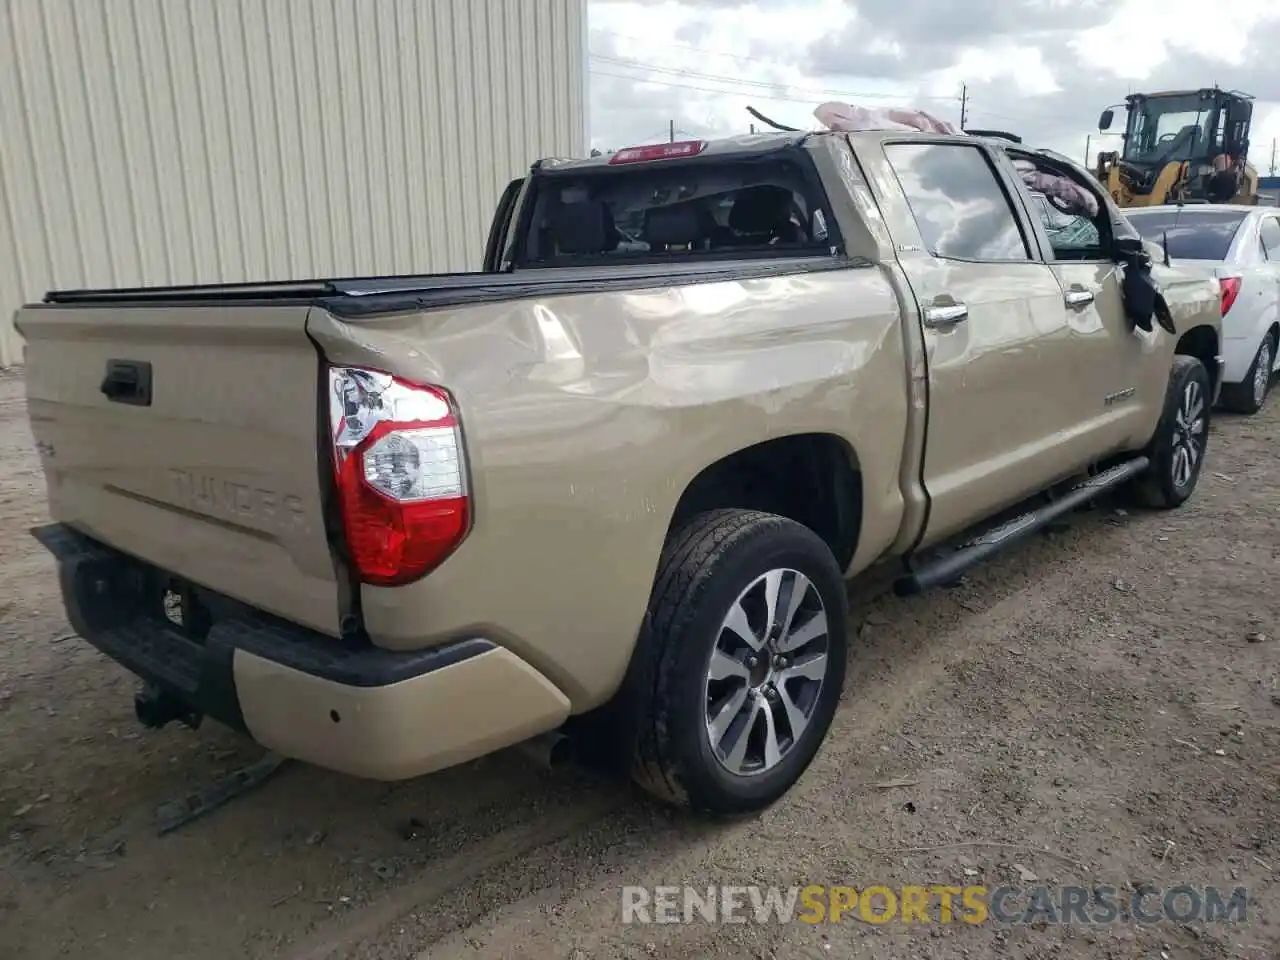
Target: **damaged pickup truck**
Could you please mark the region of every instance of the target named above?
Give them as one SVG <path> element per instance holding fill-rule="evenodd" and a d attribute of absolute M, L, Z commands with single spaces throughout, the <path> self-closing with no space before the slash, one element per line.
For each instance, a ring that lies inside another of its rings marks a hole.
<path fill-rule="evenodd" d="M 284 755 L 370 779 L 410 778 L 573 725 L 607 737 L 643 787 L 672 802 L 723 813 L 760 808 L 784 794 L 811 762 L 834 720 L 846 669 L 846 578 L 891 561 L 903 593 L 943 583 L 1103 491 L 1121 487 L 1150 508 L 1177 508 L 1193 494 L 1203 464 L 1220 370 L 1220 291 L 1214 281 L 1168 267 L 1079 166 L 1059 156 L 985 138 L 896 131 L 819 132 L 638 147 L 595 159 L 540 162 L 502 196 L 481 273 L 54 293 L 20 311 L 31 427 L 41 456 L 53 524 L 32 531 L 57 558 L 68 617 L 79 635 L 146 681 L 137 708 L 149 724 L 211 716 Z M 1047 231 L 1022 176 L 1029 166 L 1094 192 L 1097 214 L 1072 230 Z"/>

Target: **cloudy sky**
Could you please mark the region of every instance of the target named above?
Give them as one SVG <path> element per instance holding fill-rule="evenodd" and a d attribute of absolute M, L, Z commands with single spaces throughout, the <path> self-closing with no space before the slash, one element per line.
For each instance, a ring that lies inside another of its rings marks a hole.
<path fill-rule="evenodd" d="M 967 86 L 969 127 L 1011 130 L 1027 140 L 1083 159 L 1089 133 L 1091 154 L 1119 143 L 1096 135 L 1097 114 L 1130 92 L 1217 85 L 1242 90 L 1256 97 L 1250 158 L 1264 176 L 1269 172 L 1273 138 L 1280 138 L 1280 3 L 1270 0 L 846 0 L 590 0 L 591 137 L 593 146 L 611 148 L 666 139 L 673 120 L 678 139 L 747 131 L 751 119 L 744 108 L 749 104 L 788 126 L 811 127 L 813 108 L 825 100 L 916 106 L 957 123 L 961 90 Z"/>

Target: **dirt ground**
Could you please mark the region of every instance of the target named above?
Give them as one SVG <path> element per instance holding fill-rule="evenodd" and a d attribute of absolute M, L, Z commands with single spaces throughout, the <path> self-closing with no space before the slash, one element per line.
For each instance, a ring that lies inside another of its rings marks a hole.
<path fill-rule="evenodd" d="M 84 643 L 67 636 L 51 562 L 25 531 L 44 518 L 43 484 L 27 427 L 20 379 L 0 376 L 0 903 L 0 957 L 281 958 L 803 958 L 1275 958 L 1280 956 L 1280 589 L 1280 398 L 1256 418 L 1218 417 L 1206 472 L 1193 503 L 1171 514 L 1125 513 L 1104 505 L 972 574 L 960 587 L 911 599 L 858 600 L 848 690 L 829 741 L 795 790 L 766 814 L 744 821 L 711 824 L 667 811 L 623 786 L 573 768 L 544 773 L 511 752 L 399 786 L 359 782 L 295 764 L 215 813 L 163 837 L 154 829 L 155 808 L 261 756 L 259 751 L 216 725 L 145 733 L 132 719 L 132 678 Z M 620 888 L 626 884 L 1020 884 L 1033 874 L 1041 883 L 1247 886 L 1252 901 L 1244 924 L 872 925 L 851 915 L 838 925 L 622 925 Z"/>

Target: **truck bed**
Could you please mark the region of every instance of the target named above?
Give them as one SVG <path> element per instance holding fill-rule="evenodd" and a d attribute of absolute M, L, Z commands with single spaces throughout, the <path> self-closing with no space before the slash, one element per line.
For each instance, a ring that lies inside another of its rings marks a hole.
<path fill-rule="evenodd" d="M 43 303 L 24 310 L 18 322 L 28 340 L 28 391 L 33 432 L 43 451 L 52 513 L 58 521 L 193 582 L 216 587 L 232 598 L 325 633 L 338 634 L 347 609 L 342 574 L 333 565 L 326 506 L 329 465 L 320 418 L 321 365 L 307 324 L 314 307 L 340 320 L 436 308 L 478 308 L 511 300 L 655 288 L 845 269 L 867 263 L 840 257 L 783 257 L 764 260 L 615 265 L 483 273 L 50 292 Z M 114 396 L 108 389 L 118 367 L 138 395 Z M 471 397 L 467 377 L 454 372 L 451 384 Z"/>

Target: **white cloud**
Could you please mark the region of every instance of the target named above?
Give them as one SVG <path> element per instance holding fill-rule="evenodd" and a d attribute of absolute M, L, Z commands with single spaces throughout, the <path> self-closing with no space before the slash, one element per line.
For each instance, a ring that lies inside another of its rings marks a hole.
<path fill-rule="evenodd" d="M 1280 71 L 1272 67 L 1280 41 L 1280 7 L 1271 0 L 1234 0 L 1221 16 L 1207 15 L 1202 0 L 956 0 L 947 5 L 934 0 L 759 0 L 591 0 L 592 142 L 603 149 L 666 138 L 673 121 L 679 138 L 744 132 L 752 121 L 745 108 L 750 104 L 789 126 L 812 126 L 812 109 L 825 99 L 915 105 L 952 121 L 959 120 L 961 87 L 967 87 L 969 126 L 1012 130 L 1039 144 L 1081 157 L 1088 135 L 1093 150 L 1111 145 L 1096 135 L 1097 114 L 1132 91 L 1223 85 L 1256 95 L 1251 161 L 1267 174 L 1273 138 L 1280 138 Z"/>
<path fill-rule="evenodd" d="M 804 69 L 811 41 L 843 28 L 852 15 L 843 0 L 811 0 L 807 2 L 736 4 L 727 0 L 678 3 L 633 1 L 591 3 L 592 142 L 594 146 L 613 147 L 662 138 L 671 120 L 689 136 L 747 132 L 752 120 L 745 108 L 751 104 L 781 122 L 799 126 L 811 125 L 813 108 L 825 99 L 867 93 L 902 103 L 900 83 L 877 80 L 854 87 L 831 82 Z"/>

